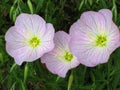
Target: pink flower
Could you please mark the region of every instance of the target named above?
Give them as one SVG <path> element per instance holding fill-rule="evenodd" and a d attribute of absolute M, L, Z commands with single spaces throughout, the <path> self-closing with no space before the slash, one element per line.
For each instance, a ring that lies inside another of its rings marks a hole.
<path fill-rule="evenodd" d="M 6 44 L 6 49 L 9 55 L 11 55 L 15 60 L 15 62 L 19 65 L 21 65 L 24 61 L 29 62 L 31 62 L 39 58 L 45 53 L 49 52 L 50 51 L 54 48 L 53 38 L 54 36 L 54 29 L 52 24 L 48 23 L 45 22 L 44 19 L 37 15 L 33 14 L 34 15 L 26 14 L 20 14 L 17 18 L 14 26 L 11 27 L 7 32 L 5 36 Z"/>
<path fill-rule="evenodd" d="M 76 57 L 78 57 L 79 62 L 87 66 L 91 67 L 95 66 L 99 64 L 106 63 L 108 60 L 110 55 L 115 49 L 119 47 L 120 38 L 120 34 L 118 29 L 117 27 L 112 20 L 112 12 L 110 10 L 106 9 L 103 9 L 98 12 L 90 11 L 89 11 L 82 14 L 80 19 L 71 26 L 70 31 L 71 40 L 70 43 L 70 49 Z"/>
<path fill-rule="evenodd" d="M 65 77 L 67 72 L 67 71 L 79 65 L 79 62 L 75 56 L 70 52 L 69 47 L 70 36 L 66 33 L 62 31 L 60 31 L 56 33 L 54 39 L 55 46 L 53 50 L 50 52 L 46 54 L 44 54 L 41 58 L 41 62 L 46 64 L 47 67 L 49 71 L 50 71 L 55 74 L 60 75 L 58 76 Z"/>

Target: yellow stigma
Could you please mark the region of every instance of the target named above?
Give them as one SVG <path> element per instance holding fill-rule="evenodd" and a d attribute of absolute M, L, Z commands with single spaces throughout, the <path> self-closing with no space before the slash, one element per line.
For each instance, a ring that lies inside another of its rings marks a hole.
<path fill-rule="evenodd" d="M 37 37 L 35 36 L 29 40 L 29 45 L 34 48 L 40 45 L 40 39 Z"/>
<path fill-rule="evenodd" d="M 70 62 L 73 58 L 73 56 L 70 52 L 66 52 L 64 56 L 65 61 Z"/>
<path fill-rule="evenodd" d="M 107 36 L 103 35 L 98 35 L 96 41 L 96 46 L 102 47 L 106 46 L 108 39 L 107 41 Z"/>

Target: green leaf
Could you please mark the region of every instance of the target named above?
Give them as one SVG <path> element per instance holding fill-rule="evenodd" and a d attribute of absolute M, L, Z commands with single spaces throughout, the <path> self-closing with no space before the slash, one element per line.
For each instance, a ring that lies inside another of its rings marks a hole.
<path fill-rule="evenodd" d="M 11 68 L 10 71 L 11 73 L 13 70 L 17 65 L 18 64 L 14 63 Z"/>
<path fill-rule="evenodd" d="M 73 71 L 71 71 L 71 73 L 69 77 L 68 84 L 68 89 L 66 90 L 70 90 L 73 82 Z"/>
<path fill-rule="evenodd" d="M 82 0 L 79 6 L 78 10 L 80 11 L 84 3 L 84 0 Z"/>
<path fill-rule="evenodd" d="M 23 81 L 21 79 L 21 87 L 22 89 L 20 90 L 26 90 L 25 86 Z"/>
<path fill-rule="evenodd" d="M 33 13 L 33 6 L 30 0 L 27 0 L 27 4 L 31 13 L 32 15 Z"/>
<path fill-rule="evenodd" d="M 93 0 L 88 0 L 88 1 L 91 7 L 92 3 L 93 5 Z"/>
<path fill-rule="evenodd" d="M 56 80 L 56 82 L 62 77 L 60 77 L 58 76 Z"/>
<path fill-rule="evenodd" d="M 44 0 L 38 0 L 38 2 L 36 8 L 36 12 L 40 12 L 39 11 L 42 7 Z"/>
<path fill-rule="evenodd" d="M 115 17 L 113 17 L 116 23 L 117 17 L 117 9 L 116 5 L 115 0 L 113 0 L 113 5 L 112 9 L 113 15 Z"/>
<path fill-rule="evenodd" d="M 26 63 L 24 70 L 24 83 L 26 81 L 28 73 L 28 63 Z"/>
<path fill-rule="evenodd" d="M 15 90 L 15 88 L 16 82 L 14 82 L 10 89 L 11 90 Z"/>
<path fill-rule="evenodd" d="M 10 19 L 12 19 L 14 8 L 14 7 L 13 5 L 10 9 Z"/>

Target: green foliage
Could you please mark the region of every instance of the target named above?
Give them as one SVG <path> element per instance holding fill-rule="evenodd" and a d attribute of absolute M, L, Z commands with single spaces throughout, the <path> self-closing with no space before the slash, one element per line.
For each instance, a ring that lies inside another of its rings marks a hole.
<path fill-rule="evenodd" d="M 112 10 L 113 14 L 113 19 L 118 26 L 120 26 L 120 1 L 118 0 L 0 0 L 0 90 L 68 90 L 116 90 L 120 90 L 120 49 L 118 48 L 111 56 L 109 60 L 110 61 L 105 64 L 103 64 L 93 68 L 89 68 L 82 65 L 79 66 L 73 70 L 71 75 L 71 71 L 68 72 L 66 78 L 58 78 L 58 76 L 51 73 L 46 69 L 45 65 L 40 63 L 40 59 L 30 63 L 25 63 L 21 66 L 14 64 L 14 62 L 13 58 L 9 56 L 6 52 L 5 47 L 5 43 L 4 36 L 9 27 L 13 25 L 16 18 L 20 13 L 29 13 L 38 14 L 43 17 L 46 21 L 52 23 L 57 31 L 59 30 L 63 30 L 67 32 L 69 32 L 70 25 L 77 20 L 84 11 L 92 10 L 97 11 L 100 9 L 105 8 Z"/>

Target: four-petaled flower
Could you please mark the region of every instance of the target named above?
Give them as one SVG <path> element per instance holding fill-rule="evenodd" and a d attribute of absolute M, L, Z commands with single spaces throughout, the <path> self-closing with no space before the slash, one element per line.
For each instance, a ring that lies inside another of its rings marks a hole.
<path fill-rule="evenodd" d="M 49 71 L 50 71 L 55 74 L 60 75 L 58 76 L 65 77 L 67 72 L 67 71 L 79 65 L 80 64 L 76 57 L 71 53 L 73 52 L 70 52 L 69 47 L 70 36 L 66 33 L 62 31 L 59 31 L 55 33 L 54 41 L 55 45 L 54 49 L 50 52 L 47 52 L 49 53 L 43 55 L 41 58 L 41 62 L 46 64 L 47 67 Z"/>
<path fill-rule="evenodd" d="M 35 60 L 39 58 L 45 53 L 49 52 L 50 51 L 54 48 L 54 44 L 53 40 L 54 34 L 54 29 L 52 24 L 48 23 L 45 22 L 44 19 L 37 15 L 33 14 L 34 15 L 26 14 L 20 14 L 17 18 L 14 26 L 11 27 L 7 32 L 5 36 L 6 44 L 6 49 L 9 54 L 14 58 L 16 63 L 19 65 L 20 65 L 25 61 L 30 62 Z"/>
<path fill-rule="evenodd" d="M 108 60 L 110 55 L 115 49 L 119 47 L 120 38 L 120 34 L 118 29 L 117 27 L 112 20 L 112 12 L 110 10 L 106 9 L 103 9 L 98 12 L 90 11 L 89 11 L 82 14 L 80 19 L 71 26 L 70 31 L 71 40 L 70 43 L 70 50 L 72 50 L 73 54 L 76 55 L 76 56 L 80 62 L 81 63 L 87 66 L 92 67 L 102 63 L 106 63 Z"/>

